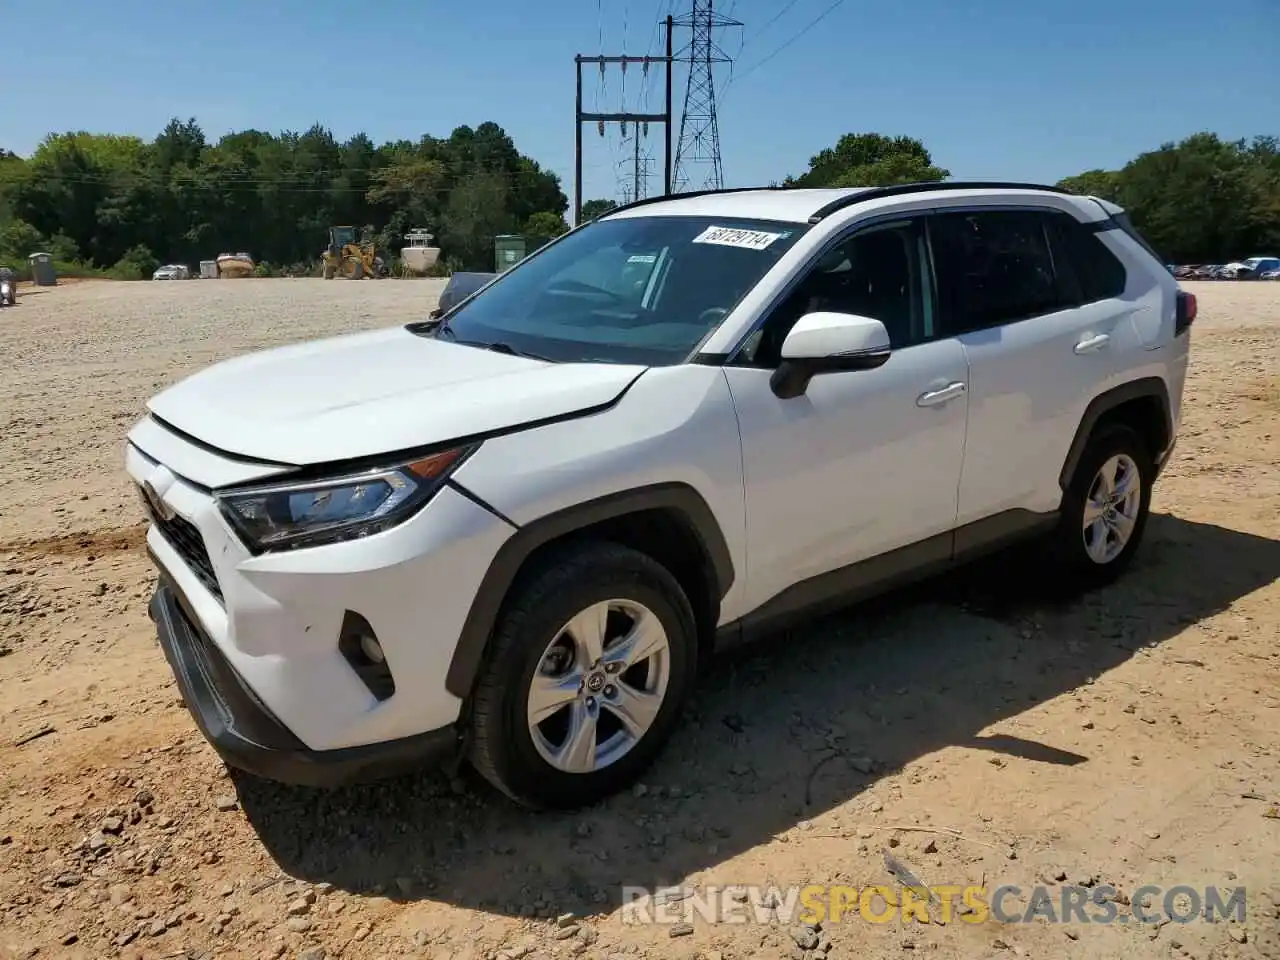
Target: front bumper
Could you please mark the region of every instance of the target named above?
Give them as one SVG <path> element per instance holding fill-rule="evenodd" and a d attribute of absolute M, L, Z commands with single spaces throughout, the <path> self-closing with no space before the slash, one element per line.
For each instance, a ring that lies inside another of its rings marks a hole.
<path fill-rule="evenodd" d="M 171 667 L 184 700 L 202 733 L 228 765 L 274 781 L 309 786 L 334 787 L 377 779 L 455 759 L 460 741 L 454 726 L 371 745 L 328 750 L 310 750 L 270 712 L 196 624 L 182 593 L 163 576 L 150 602 L 150 614 L 155 623 L 161 647 Z"/>
<path fill-rule="evenodd" d="M 142 487 L 152 523 L 146 538 L 163 583 L 177 598 L 189 629 L 224 671 L 214 673 L 227 701 L 238 687 L 275 722 L 263 728 L 245 726 L 256 710 L 233 711 L 241 722 L 229 725 L 216 709 L 202 711 L 214 735 L 227 725 L 251 743 L 289 752 L 300 747 L 319 756 L 343 759 L 347 750 L 409 751 L 417 738 L 456 725 L 463 702 L 446 688 L 445 678 L 477 590 L 495 555 L 515 528 L 449 486 L 398 527 L 356 540 L 282 552 L 251 554 L 222 517 L 212 488 L 245 483 L 279 470 L 231 460 L 153 424 L 132 434 L 151 452 L 131 443 L 126 452 L 126 471 Z M 357 655 L 369 633 L 382 649 L 381 669 L 373 669 Z M 183 639 L 182 620 L 171 616 L 169 633 Z"/>

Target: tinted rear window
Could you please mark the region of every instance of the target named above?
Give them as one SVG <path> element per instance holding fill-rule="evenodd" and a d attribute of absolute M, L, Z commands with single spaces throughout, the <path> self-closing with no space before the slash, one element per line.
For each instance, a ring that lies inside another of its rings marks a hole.
<path fill-rule="evenodd" d="M 1127 213 L 1121 212 L 1111 216 L 1112 221 L 1163 266 L 1166 262 L 1145 239 L 1133 225 Z"/>
<path fill-rule="evenodd" d="M 1098 236 L 1070 215 L 1063 213 L 1052 216 L 1052 237 L 1056 257 L 1063 261 L 1055 264 L 1066 290 L 1067 305 L 1090 303 L 1121 296 L 1125 290 L 1127 279 L 1124 266 Z"/>

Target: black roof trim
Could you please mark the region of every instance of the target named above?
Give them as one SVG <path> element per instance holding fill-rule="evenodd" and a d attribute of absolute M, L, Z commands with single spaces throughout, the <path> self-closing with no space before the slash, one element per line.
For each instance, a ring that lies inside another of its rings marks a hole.
<path fill-rule="evenodd" d="M 1007 189 L 1030 190 L 1066 195 L 1078 196 L 1060 187 L 1032 183 L 1003 181 L 937 181 L 933 182 L 920 182 L 865 189 L 834 200 L 820 208 L 809 217 L 809 224 L 815 224 L 834 213 L 853 205 L 880 198 L 938 191 L 981 189 Z"/>
<path fill-rule="evenodd" d="M 779 190 L 786 189 L 779 186 L 750 186 L 744 187 L 713 189 L 681 193 L 661 194 L 647 197 L 616 207 L 594 219 L 601 219 L 619 212 L 654 203 L 680 199 L 732 193 Z"/>
<path fill-rule="evenodd" d="M 1036 183 L 1008 181 L 969 181 L 929 181 L 868 188 L 833 200 L 821 207 L 807 219 L 810 224 L 815 224 L 834 213 L 852 205 L 879 198 L 939 191 L 982 189 L 1006 189 L 1029 190 L 1072 196 L 1080 196 L 1060 187 Z M 611 209 L 594 219 L 602 219 L 617 213 L 650 204 L 679 199 L 746 192 L 779 191 L 804 188 L 790 188 L 778 185 L 725 188 L 649 196 Z"/>

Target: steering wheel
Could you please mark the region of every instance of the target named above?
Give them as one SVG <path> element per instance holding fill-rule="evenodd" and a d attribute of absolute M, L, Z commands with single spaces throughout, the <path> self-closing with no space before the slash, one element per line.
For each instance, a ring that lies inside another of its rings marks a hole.
<path fill-rule="evenodd" d="M 710 326 L 721 321 L 729 312 L 727 308 L 719 307 L 712 307 L 705 310 L 698 316 L 697 321 L 699 325 Z"/>

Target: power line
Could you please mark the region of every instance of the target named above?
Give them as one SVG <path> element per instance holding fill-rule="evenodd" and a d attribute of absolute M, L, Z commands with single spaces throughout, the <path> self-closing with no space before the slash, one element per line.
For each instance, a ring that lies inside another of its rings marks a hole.
<path fill-rule="evenodd" d="M 757 30 L 743 40 L 742 49 L 751 41 L 757 39 L 769 29 L 773 24 L 777 22 L 797 4 L 800 0 L 788 0 L 788 2 L 771 18 Z"/>
<path fill-rule="evenodd" d="M 846 0 L 835 0 L 825 10 L 801 30 L 761 59 L 756 61 L 750 68 L 732 78 L 726 86 L 723 96 L 727 96 L 729 88 L 735 80 L 741 81 L 780 54 L 818 25 L 843 4 Z"/>
<path fill-rule="evenodd" d="M 645 48 L 646 55 L 652 55 L 659 38 L 667 16 L 671 16 L 674 0 L 659 0 L 657 11 L 658 18 L 654 22 L 654 26 L 648 43 Z M 640 98 L 641 102 L 640 107 L 642 111 L 648 111 L 650 74 L 646 71 L 643 75 L 641 85 Z"/>

